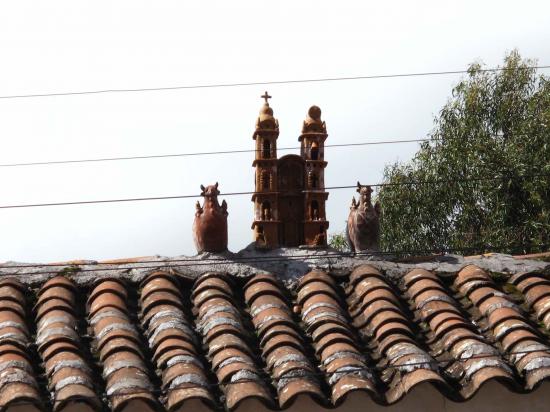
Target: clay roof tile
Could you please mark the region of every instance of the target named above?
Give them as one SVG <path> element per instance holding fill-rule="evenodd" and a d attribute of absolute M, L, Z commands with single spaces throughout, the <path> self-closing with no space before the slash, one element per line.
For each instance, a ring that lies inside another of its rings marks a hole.
<path fill-rule="evenodd" d="M 249 287 L 258 282 L 268 282 L 272 284 L 277 287 L 281 286 L 279 281 L 278 281 L 277 277 L 272 274 L 266 273 L 259 273 L 261 274 L 256 274 L 249 279 L 244 286 L 245 289 Z"/>
<path fill-rule="evenodd" d="M 460 270 L 456 277 L 454 282 L 455 286 L 459 289 L 466 284 L 470 282 L 479 281 L 483 281 L 492 282 L 490 276 L 482 269 L 474 265 L 469 265 Z"/>
<path fill-rule="evenodd" d="M 146 277 L 136 295 L 136 282 L 113 278 L 97 281 L 84 308 L 81 299 L 89 290 L 60 275 L 33 290 L 13 279 L 0 279 L 0 365 L 10 371 L 13 365 L 22 378 L 0 388 L 0 408 L 26 400 L 38 405 L 41 394 L 35 389 L 34 370 L 39 370 L 34 356 L 29 356 L 29 344 L 38 348 L 55 412 L 66 406 L 84 405 L 92 411 L 109 407 L 116 412 L 145 403 L 151 411 L 159 407 L 159 398 L 171 412 L 194 399 L 216 408 L 222 403 L 230 411 L 255 399 L 271 407 L 276 392 L 280 408 L 289 408 L 298 397 L 311 397 L 322 406 L 340 406 L 352 391 L 364 391 L 381 405 L 397 402 L 418 385 L 433 384 L 452 400 L 463 401 L 473 396 L 485 382 L 494 380 L 518 391 L 529 391 L 550 377 L 550 348 L 546 338 L 523 308 L 529 305 L 541 322 L 550 327 L 550 281 L 540 273 L 531 272 L 510 277 L 509 286 L 501 289 L 483 269 L 468 265 L 457 274 L 452 288 L 433 272 L 415 268 L 401 278 L 388 278 L 373 266 L 365 265 L 338 279 L 322 270 L 312 271 L 288 287 L 275 275 L 263 273 L 235 281 L 233 274 L 208 273 L 196 279 L 190 296 L 185 284 L 177 275 L 160 270 Z M 96 385 L 97 377 L 88 359 L 89 350 L 101 366 L 106 388 Z M 373 361 L 380 369 L 381 387 L 377 384 L 367 363 Z M 26 301 L 36 301 L 33 325 L 28 324 L 30 311 Z M 440 365 L 432 357 L 451 360 L 448 364 Z M 459 302 L 453 297 L 457 289 L 464 299 Z M 86 320 L 93 343 L 86 338 Z M 527 305 L 518 305 L 521 292 Z M 150 381 L 156 371 L 161 380 Z M 219 389 L 212 388 L 219 379 L 222 383 Z M 132 312 L 139 307 L 138 317 Z M 88 311 L 87 320 L 81 313 Z"/>
<path fill-rule="evenodd" d="M 158 292 L 165 292 L 170 293 L 180 298 L 181 298 L 181 294 L 177 286 L 173 282 L 173 281 L 166 277 L 158 277 L 148 278 L 143 284 L 141 292 L 141 299 L 143 300 L 149 297 L 149 295 Z"/>
<path fill-rule="evenodd" d="M 62 287 L 67 289 L 74 293 L 76 291 L 76 287 L 72 280 L 64 276 L 59 275 L 52 278 L 45 282 L 39 290 L 37 296 L 39 297 L 49 289 L 53 287 Z"/>
<path fill-rule="evenodd" d="M 327 295 L 337 301 L 341 300 L 340 299 L 333 286 L 326 283 L 322 281 L 313 280 L 300 287 L 297 297 L 297 303 L 303 306 L 305 302 L 312 297 L 319 294 Z"/>
<path fill-rule="evenodd" d="M 35 407 L 37 412 L 43 409 L 41 399 L 35 384 L 27 383 L 23 375 L 19 376 L 19 377 L 14 374 L 9 376 L 13 382 L 0 389 L 0 405 L 7 409 L 12 405 L 25 404 L 29 404 Z"/>
<path fill-rule="evenodd" d="M 342 405 L 349 393 L 357 391 L 364 391 L 374 398 L 378 399 L 380 395 L 376 392 L 376 388 L 374 384 L 371 380 L 356 374 L 351 373 L 343 376 L 334 384 L 332 391 L 332 403 L 336 406 Z"/>
<path fill-rule="evenodd" d="M 439 280 L 438 276 L 431 272 L 424 269 L 414 269 L 409 272 L 403 277 L 404 285 L 407 289 L 411 288 L 414 284 L 420 281 L 425 280 L 430 280 L 435 283 L 440 284 L 440 280 Z"/>
<path fill-rule="evenodd" d="M 361 265 L 353 270 L 349 277 L 351 285 L 353 285 L 357 283 L 366 277 L 378 277 L 383 279 L 383 276 L 379 270 L 373 266 L 369 265 Z"/>
<path fill-rule="evenodd" d="M 508 280 L 508 283 L 515 285 L 519 287 L 520 283 L 524 281 L 525 280 L 532 278 L 537 279 L 545 279 L 545 276 L 537 272 L 521 272 L 511 276 Z"/>
<path fill-rule="evenodd" d="M 226 405 L 229 410 L 232 411 L 236 409 L 247 400 L 252 399 L 256 399 L 265 404 L 268 408 L 272 409 L 274 405 L 273 399 L 263 384 L 258 381 L 246 380 L 243 373 L 243 379 L 240 381 L 235 381 L 227 386 L 226 399 Z"/>
<path fill-rule="evenodd" d="M 160 305 L 171 305 L 177 308 L 182 309 L 185 307 L 182 303 L 181 298 L 178 292 L 173 292 L 172 290 L 160 289 L 149 291 L 146 296 L 142 297 L 141 303 L 142 309 L 145 312 L 149 311 L 152 307 Z"/>
<path fill-rule="evenodd" d="M 183 340 L 177 337 L 166 339 L 160 342 L 154 351 L 153 359 L 161 368 L 171 357 L 179 355 L 189 355 L 196 356 L 196 349 L 194 345 L 189 342 Z"/>
<path fill-rule="evenodd" d="M 122 297 L 117 293 L 111 292 L 109 289 L 99 294 L 98 293 L 94 299 L 89 299 L 90 304 L 89 307 L 89 316 L 93 317 L 101 311 L 110 310 L 114 309 L 123 312 L 128 312 L 126 304 L 126 298 Z"/>
<path fill-rule="evenodd" d="M 229 295 L 232 295 L 232 286 L 226 276 L 218 274 L 207 276 L 204 275 L 196 280 L 192 290 L 191 297 L 192 300 L 195 300 L 197 296 L 205 290 L 216 289 Z"/>
<path fill-rule="evenodd" d="M 279 287 L 275 285 L 271 282 L 263 281 L 258 281 L 245 288 L 244 292 L 245 294 L 245 299 L 248 304 L 253 304 L 254 300 L 260 296 L 265 295 L 273 295 L 279 298 L 284 301 L 285 298 L 281 291 Z"/>
<path fill-rule="evenodd" d="M 298 396 L 309 396 L 317 402 L 317 404 L 322 404 L 325 399 L 317 383 L 306 378 L 290 378 L 282 382 L 279 392 L 279 408 L 284 409 L 289 408 Z"/>
<path fill-rule="evenodd" d="M 196 382 L 199 381 L 192 376 L 182 376 L 179 383 L 176 379 L 174 388 L 168 391 L 167 400 L 167 410 L 174 411 L 184 407 L 185 403 L 194 399 L 199 399 L 211 409 L 216 409 L 216 402 L 213 395 L 208 388 L 199 386 Z"/>
<path fill-rule="evenodd" d="M 108 279 L 106 280 L 102 280 L 95 286 L 90 295 L 88 299 L 88 304 L 91 304 L 91 302 L 104 293 L 117 294 L 124 302 L 128 297 L 126 289 L 124 284 L 121 280 L 115 279 Z"/>

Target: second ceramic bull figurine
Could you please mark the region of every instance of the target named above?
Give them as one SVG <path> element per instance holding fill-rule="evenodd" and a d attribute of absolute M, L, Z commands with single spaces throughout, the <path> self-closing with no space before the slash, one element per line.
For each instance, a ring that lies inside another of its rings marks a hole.
<path fill-rule="evenodd" d="M 376 202 L 373 207 L 371 200 L 372 187 L 368 186 L 364 186 L 357 182 L 357 191 L 359 194 L 359 201 L 358 205 L 353 197 L 347 224 L 346 231 L 348 244 L 353 252 L 370 251 L 374 252 L 379 250 L 379 245 L 380 225 L 379 220 L 381 212 L 380 202 Z"/>

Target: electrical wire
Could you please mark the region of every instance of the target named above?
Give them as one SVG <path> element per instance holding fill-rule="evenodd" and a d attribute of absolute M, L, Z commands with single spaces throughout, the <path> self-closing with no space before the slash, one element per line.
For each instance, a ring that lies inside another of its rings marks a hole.
<path fill-rule="evenodd" d="M 201 257 L 199 262 L 215 262 L 218 264 L 229 264 L 241 261 L 258 261 L 275 259 L 283 261 L 288 259 L 299 258 L 306 260 L 314 258 L 327 258 L 376 256 L 393 255 L 408 255 L 412 254 L 417 255 L 425 253 L 447 253 L 461 251 L 479 250 L 479 247 L 465 247 L 463 248 L 441 248 L 404 250 L 357 252 L 344 252 L 340 251 L 332 252 L 326 252 L 321 255 L 311 255 L 307 256 L 301 255 L 269 256 L 257 256 L 253 257 L 245 256 L 217 257 Z M 129 261 L 119 260 L 115 262 L 109 262 L 95 261 L 79 263 L 79 262 L 68 262 L 33 264 L 20 264 L 4 265 L 0 264 L 0 269 L 22 269 L 40 267 L 74 267 L 103 265 L 110 266 L 117 266 L 117 268 L 109 269 L 104 270 L 119 270 L 141 268 L 151 268 L 147 266 L 142 267 L 134 265 L 147 264 L 153 264 L 152 268 L 158 267 L 158 264 L 168 264 L 184 262 L 197 262 L 197 258 L 193 257 L 186 257 L 177 259 L 163 260 L 159 260 L 145 259 L 137 261 Z M 483 248 L 487 250 L 501 250 L 512 247 L 521 247 L 527 245 L 519 244 L 509 244 L 505 245 L 495 246 L 484 245 Z M 122 265 L 133 265 L 126 268 L 121 268 Z M 550 245 L 543 244 L 539 247 L 550 247 Z"/>
<path fill-rule="evenodd" d="M 95 200 L 61 202 L 43 203 L 8 205 L 0 205 L 0 209 L 7 209 L 26 208 L 41 207 L 64 206 L 74 205 L 97 204 L 144 201 L 161 200 L 166 200 L 196 198 L 201 197 L 200 193 L 191 195 L 184 195 L 164 196 L 150 197 L 128 198 L 115 199 Z M 508 176 L 496 176 L 492 177 L 467 178 L 450 180 L 436 180 L 416 181 L 404 182 L 382 183 L 370 184 L 366 186 L 372 187 L 407 186 L 430 184 L 446 184 L 460 182 L 491 181 L 501 180 L 511 178 Z M 245 192 L 232 192 L 219 194 L 222 196 L 232 196 L 251 195 L 256 193 L 264 195 L 269 195 L 276 194 L 276 192 L 254 192 L 249 191 Z M 322 190 L 335 190 L 356 188 L 358 186 L 356 185 L 326 187 Z M 530 174 L 528 175 L 518 175 L 514 177 L 526 178 L 543 177 L 550 177 L 550 174 Z"/>
<path fill-rule="evenodd" d="M 263 150 L 249 149 L 243 149 L 241 150 L 230 150 L 205 152 L 183 153 L 153 155 L 131 156 L 112 157 L 70 160 L 43 161 L 20 163 L 10 163 L 0 164 L 0 167 L 17 167 L 47 165 L 71 164 L 78 163 L 103 162 L 116 161 L 153 159 L 166 158 L 200 156 L 215 155 L 236 154 L 256 152 L 260 152 Z M 431 141 L 434 139 L 426 138 L 420 139 L 406 139 L 394 140 L 376 141 L 325 145 L 324 148 L 348 147 L 390 144 L 397 144 L 421 142 Z M 283 151 L 300 149 L 301 147 L 297 146 L 295 147 L 287 147 L 277 148 L 278 151 Z"/>
<path fill-rule="evenodd" d="M 179 259 L 172 259 L 168 261 L 152 260 L 146 260 L 135 263 L 104 263 L 100 262 L 94 263 L 61 263 L 0 265 L 0 270 L 6 271 L 1 275 L 23 275 L 27 277 L 50 275 L 57 273 L 74 273 L 74 274 L 115 271 L 120 272 L 145 269 L 163 270 L 178 269 L 188 267 L 210 266 L 253 263 L 275 263 L 299 260 L 315 260 L 339 258 L 381 257 L 386 256 L 422 255 L 430 257 L 456 252 L 478 251 L 482 249 L 494 252 L 512 247 L 520 247 L 526 245 L 514 244 L 507 245 L 474 247 L 401 250 L 370 252 L 331 252 L 321 255 L 257 256 L 253 257 L 239 256 L 228 258 L 212 258 L 206 257 L 197 259 L 190 257 Z M 41 272 L 19 273 L 18 269 L 29 269 L 36 268 Z M 81 268 L 81 266 L 96 266 L 98 265 L 108 265 L 117 267 Z M 542 244 L 540 248 L 546 248 L 550 245 Z M 50 270 L 43 270 L 49 267 L 57 268 Z M 436 255 L 428 255 L 435 252 Z"/>
<path fill-rule="evenodd" d="M 0 99 L 15 99 L 66 96 L 86 95 L 116 93 L 150 92 L 197 89 L 221 88 L 259 86 L 289 84 L 312 83 L 377 79 L 417 77 L 435 76 L 465 74 L 469 73 L 469 70 L 451 70 L 449 71 L 441 71 L 389 74 L 339 77 L 334 77 L 271 81 L 244 82 L 234 83 L 201 84 L 159 87 L 143 88 L 111 89 L 62 92 L 7 95 L 0 96 Z M 482 69 L 476 70 L 480 72 L 493 72 L 521 70 L 540 70 L 550 68 L 550 64 L 524 67 L 510 68 L 503 67 Z"/>

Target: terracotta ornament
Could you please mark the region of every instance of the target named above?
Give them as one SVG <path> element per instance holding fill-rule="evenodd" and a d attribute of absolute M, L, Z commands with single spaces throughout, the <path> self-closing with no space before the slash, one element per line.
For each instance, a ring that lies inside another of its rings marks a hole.
<path fill-rule="evenodd" d="M 273 115 L 273 109 L 269 104 L 270 95 L 266 92 L 261 96 L 265 101 L 260 110 L 253 136 L 255 147 L 255 158 L 252 165 L 255 169 L 255 189 L 252 199 L 254 203 L 254 219 L 252 225 L 255 247 L 259 249 L 271 249 L 281 247 L 310 247 L 315 248 L 327 246 L 327 230 L 330 224 L 326 219 L 326 203 L 329 194 L 325 189 L 324 175 L 327 164 L 324 158 L 325 142 L 328 136 L 325 122 L 321 118 L 321 109 L 317 106 L 310 107 L 302 127 L 302 132 L 298 139 L 300 143 L 300 154 L 290 154 L 279 158 L 277 152 L 277 141 L 279 133 L 279 122 Z"/>
<path fill-rule="evenodd" d="M 196 248 L 198 253 L 207 252 L 223 252 L 227 250 L 228 239 L 227 220 L 228 213 L 226 201 L 224 199 L 220 207 L 217 197 L 220 193 L 218 190 L 218 183 L 205 187 L 201 184 L 201 196 L 205 197 L 202 207 L 197 200 L 193 230 L 193 236 Z"/>
<path fill-rule="evenodd" d="M 364 186 L 357 182 L 357 191 L 359 194 L 359 203 L 356 202 L 355 197 L 352 200 L 350 211 L 347 223 L 346 234 L 348 242 L 352 251 L 375 251 L 379 250 L 379 218 L 381 210 L 379 201 L 373 206 L 371 200 L 371 196 L 372 190 L 370 186 Z"/>

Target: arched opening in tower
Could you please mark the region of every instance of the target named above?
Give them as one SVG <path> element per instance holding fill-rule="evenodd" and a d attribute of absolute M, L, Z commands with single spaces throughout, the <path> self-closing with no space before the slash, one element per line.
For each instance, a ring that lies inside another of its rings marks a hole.
<path fill-rule="evenodd" d="M 314 142 L 311 147 L 310 152 L 310 156 L 312 160 L 318 160 L 319 156 L 319 151 L 318 144 L 315 142 Z"/>
<path fill-rule="evenodd" d="M 310 219 L 313 220 L 318 220 L 319 218 L 319 205 L 317 200 L 312 200 L 310 204 Z"/>
<path fill-rule="evenodd" d="M 267 159 L 271 157 L 271 143 L 269 140 L 265 139 L 263 142 L 262 149 L 262 157 Z"/>
<path fill-rule="evenodd" d="M 272 218 L 271 207 L 271 203 L 267 200 L 263 202 L 261 208 L 261 220 L 271 220 Z"/>

